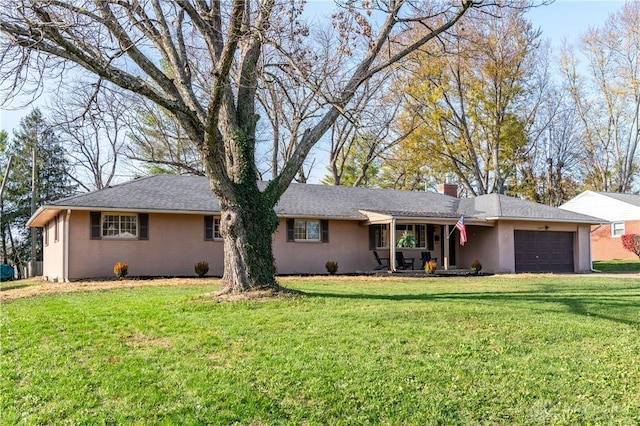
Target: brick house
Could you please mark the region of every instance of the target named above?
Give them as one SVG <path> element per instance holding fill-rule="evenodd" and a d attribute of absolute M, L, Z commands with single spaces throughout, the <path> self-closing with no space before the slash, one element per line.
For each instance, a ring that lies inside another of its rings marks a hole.
<path fill-rule="evenodd" d="M 591 227 L 592 260 L 629 260 L 638 259 L 635 254 L 624 249 L 621 242 L 621 236 L 625 234 L 640 234 L 640 195 L 602 192 L 590 191 L 585 191 L 561 206 L 561 209 L 602 218 L 602 223 Z"/>

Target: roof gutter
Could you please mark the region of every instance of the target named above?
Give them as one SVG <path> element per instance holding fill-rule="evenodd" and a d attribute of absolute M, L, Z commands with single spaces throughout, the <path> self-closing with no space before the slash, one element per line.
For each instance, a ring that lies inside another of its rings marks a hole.
<path fill-rule="evenodd" d="M 138 213 L 142 212 L 160 214 L 178 214 L 203 215 L 220 214 L 220 210 L 175 210 L 159 209 L 137 208 L 128 208 L 108 207 L 92 206 L 90 207 L 45 205 L 38 208 L 35 213 L 31 216 L 26 225 L 28 227 L 40 227 L 43 225 L 34 225 L 40 215 L 48 211 L 55 211 L 60 212 L 66 210 L 89 211 L 113 212 L 132 213 Z M 276 213 L 279 218 L 313 218 L 337 220 L 362 221 L 368 219 L 365 217 L 326 216 L 308 215 L 302 215 L 280 214 Z"/>
<path fill-rule="evenodd" d="M 370 214 L 378 216 L 373 220 L 369 217 L 366 224 L 387 224 L 390 220 L 394 219 L 398 221 L 398 223 L 413 222 L 423 223 L 427 220 L 429 224 L 442 225 L 455 224 L 459 219 L 460 216 L 450 217 L 434 216 L 427 214 L 419 216 L 410 216 L 399 214 L 386 212 L 384 213 L 368 210 L 358 210 L 367 216 Z M 492 219 L 468 219 L 465 215 L 465 222 L 467 225 L 488 226 L 494 226 L 494 223 L 487 223 Z"/>
<path fill-rule="evenodd" d="M 275 213 L 279 218 L 296 219 L 312 219 L 310 218 L 317 219 L 338 220 L 359 221 L 363 221 L 367 219 L 366 217 L 357 217 L 335 216 L 321 216 L 309 214 L 303 215 L 281 214 Z"/>
<path fill-rule="evenodd" d="M 30 227 L 37 217 L 47 209 L 45 206 L 42 206 L 38 208 L 29 219 L 26 224 L 26 227 Z"/>
<path fill-rule="evenodd" d="M 486 220 L 508 220 L 528 222 L 538 222 L 561 223 L 576 223 L 596 225 L 597 224 L 601 224 L 601 222 L 594 220 L 593 221 L 587 220 L 558 219 L 536 218 L 511 217 L 503 216 L 497 216 L 495 217 L 487 217 Z M 466 223 L 466 217 L 465 220 Z"/>

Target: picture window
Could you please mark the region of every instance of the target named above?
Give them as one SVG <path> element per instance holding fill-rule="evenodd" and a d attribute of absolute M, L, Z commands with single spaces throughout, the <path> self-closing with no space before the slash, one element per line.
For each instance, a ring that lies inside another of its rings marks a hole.
<path fill-rule="evenodd" d="M 294 239 L 297 241 L 320 241 L 320 221 L 316 220 L 296 220 L 294 226 Z"/>
<path fill-rule="evenodd" d="M 137 215 L 104 214 L 102 217 L 102 238 L 137 238 L 138 234 L 138 219 Z"/>

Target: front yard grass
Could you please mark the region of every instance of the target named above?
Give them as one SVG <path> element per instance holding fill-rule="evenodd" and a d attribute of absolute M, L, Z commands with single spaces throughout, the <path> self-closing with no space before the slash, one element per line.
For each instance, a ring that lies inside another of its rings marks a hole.
<path fill-rule="evenodd" d="M 640 260 L 607 260 L 605 261 L 593 261 L 593 268 L 601 272 L 612 273 L 640 273 Z"/>
<path fill-rule="evenodd" d="M 205 295 L 217 288 L 217 282 L 47 295 L 3 302 L 0 314 L 0 421 L 4 424 L 335 424 L 463 424 L 640 424 L 640 279 L 549 275 L 452 278 L 360 278 L 348 277 L 282 278 L 281 283 L 304 294 L 272 300 L 250 300 L 220 303 Z"/>
<path fill-rule="evenodd" d="M 42 282 L 41 280 L 27 279 L 21 280 L 14 280 L 0 281 L 0 291 L 6 291 L 14 289 L 23 288 L 34 286 L 41 284 Z"/>

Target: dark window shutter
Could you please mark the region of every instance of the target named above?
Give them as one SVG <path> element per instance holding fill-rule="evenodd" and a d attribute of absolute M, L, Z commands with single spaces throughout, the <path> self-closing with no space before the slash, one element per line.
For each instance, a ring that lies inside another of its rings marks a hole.
<path fill-rule="evenodd" d="M 286 227 L 287 241 L 290 242 L 294 241 L 294 223 L 295 223 L 294 219 L 287 219 L 286 222 Z"/>
<path fill-rule="evenodd" d="M 369 228 L 369 249 L 371 250 L 375 250 L 376 248 L 376 231 L 378 226 L 376 225 L 370 225 Z"/>
<path fill-rule="evenodd" d="M 424 229 L 425 231 L 425 225 L 415 225 L 415 227 L 416 247 L 425 247 L 426 245 L 426 241 L 424 240 L 425 236 L 424 233 L 425 235 Z"/>
<path fill-rule="evenodd" d="M 212 216 L 204 216 L 204 239 L 207 240 L 213 240 L 214 238 L 214 217 Z"/>
<path fill-rule="evenodd" d="M 320 224 L 321 226 L 321 240 L 324 244 L 329 242 L 329 221 L 327 220 L 321 220 Z"/>
<path fill-rule="evenodd" d="M 430 250 L 434 250 L 434 242 L 435 226 L 433 225 L 427 225 L 427 249 Z"/>
<path fill-rule="evenodd" d="M 90 227 L 91 231 L 90 236 L 91 239 L 101 239 L 101 212 L 90 212 Z"/>
<path fill-rule="evenodd" d="M 149 215 L 145 213 L 142 213 L 138 215 L 139 225 L 139 235 L 138 239 L 141 240 L 148 240 L 149 238 Z"/>

